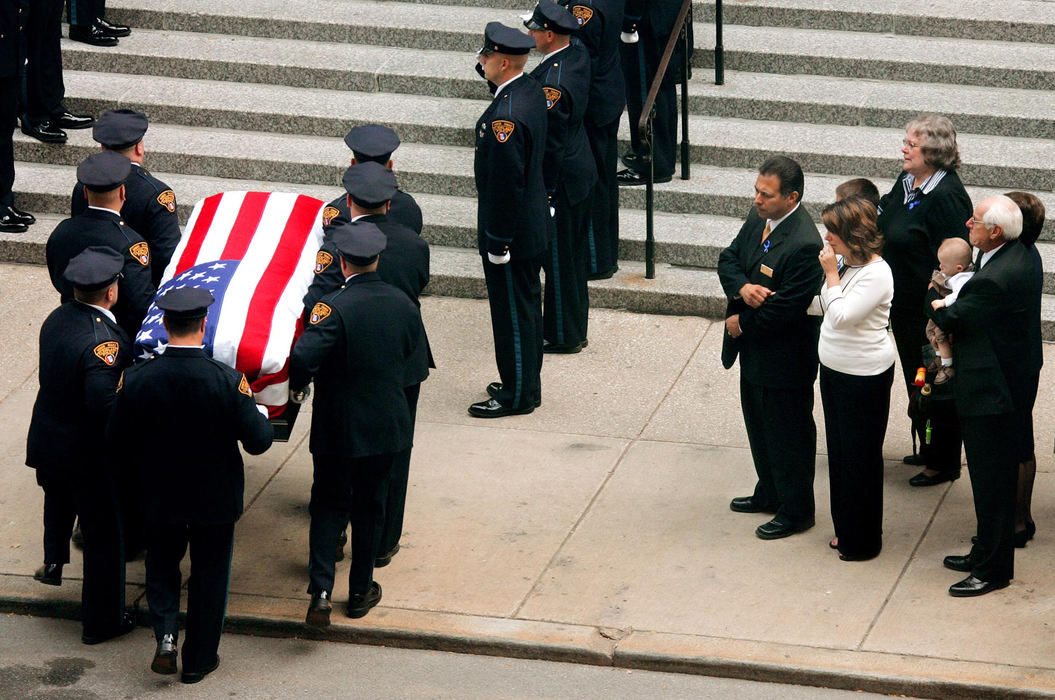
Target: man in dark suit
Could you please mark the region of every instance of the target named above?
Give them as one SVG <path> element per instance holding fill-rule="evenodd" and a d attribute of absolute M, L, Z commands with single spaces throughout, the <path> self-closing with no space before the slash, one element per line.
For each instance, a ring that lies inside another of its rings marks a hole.
<path fill-rule="evenodd" d="M 125 224 L 120 212 L 125 200 L 125 182 L 132 167 L 128 159 L 114 152 L 106 151 L 89 156 L 77 168 L 78 181 L 84 185 L 89 208 L 79 215 L 63 221 L 53 231 L 46 244 L 46 259 L 51 279 L 63 302 L 72 299 L 73 288 L 62 275 L 69 260 L 89 246 L 98 245 L 110 247 L 121 252 L 126 260 L 120 281 L 120 294 L 113 313 L 130 339 L 137 333 L 155 292 L 150 270 L 151 248 L 137 232 Z"/>
<path fill-rule="evenodd" d="M 6 2 L 0 5 L 0 233 L 24 233 L 35 221 L 33 215 L 14 207 L 13 190 L 15 176 L 12 132 L 18 112 L 19 81 L 24 60 L 24 23 L 29 4 L 27 0 L 19 0 L 15 2 Z"/>
<path fill-rule="evenodd" d="M 542 327 L 540 270 L 548 245 L 551 222 L 543 174 L 543 160 L 547 129 L 546 97 L 538 81 L 523 73 L 529 51 L 536 45 L 532 37 L 493 21 L 485 28 L 484 45 L 478 53 L 479 68 L 486 80 L 494 86 L 494 98 L 477 123 L 474 171 L 478 197 L 478 240 L 488 292 L 495 349 L 500 380 L 486 387 L 491 399 L 470 405 L 468 411 L 473 417 L 488 418 L 530 413 L 541 403 Z"/>
<path fill-rule="evenodd" d="M 1007 586 L 1014 575 L 1014 520 L 1019 451 L 1007 447 L 1021 444 L 1018 435 L 1024 424 L 1022 413 L 1030 410 L 1031 381 L 1036 379 L 1030 357 L 1029 311 L 1037 294 L 1033 263 L 1026 247 L 1014 243 L 1023 229 L 1019 206 L 1003 195 L 980 200 L 968 222 L 970 243 L 981 252 L 975 275 L 962 287 L 955 303 L 946 307 L 932 288 L 927 294 L 928 314 L 952 339 L 956 370 L 954 390 L 975 504 L 977 524 L 975 544 L 967 556 L 945 556 L 944 566 L 970 575 L 949 588 L 949 594 L 960 597 L 981 595 Z"/>
<path fill-rule="evenodd" d="M 145 150 L 143 139 L 148 127 L 148 121 L 145 114 L 129 109 L 119 109 L 106 111 L 93 126 L 93 139 L 101 144 L 102 149 L 114 152 L 126 157 L 131 163 L 131 173 L 124 183 L 126 199 L 120 211 L 124 221 L 148 243 L 151 251 L 151 276 L 153 285 L 157 287 L 180 239 L 176 198 L 172 189 L 151 174 L 143 165 Z M 88 208 L 83 183 L 77 183 L 72 194 L 71 215 L 76 217 Z"/>
<path fill-rule="evenodd" d="M 207 356 L 203 347 L 207 311 L 214 299 L 207 290 L 187 287 L 168 291 L 157 300 L 169 341 L 163 353 L 127 369 L 119 386 L 108 430 L 109 442 L 125 469 L 138 469 L 147 520 L 146 593 L 157 643 L 151 670 L 163 674 L 175 674 L 181 581 L 180 564 L 189 546 L 191 558 L 182 681 L 195 684 L 219 666 L 217 651 L 224 622 L 235 526 L 243 510 L 244 472 L 239 440 L 248 454 L 261 454 L 271 446 L 274 432 L 264 409 L 258 406 L 244 374 Z"/>
<path fill-rule="evenodd" d="M 554 211 L 555 234 L 550 242 L 550 252 L 542 264 L 546 275 L 543 315 L 543 353 L 579 353 L 587 342 L 589 300 L 586 273 L 589 248 L 588 231 L 590 208 L 588 199 L 597 180 L 596 169 L 583 126 L 590 90 L 590 56 L 581 44 L 572 44 L 570 36 L 580 26 L 571 13 L 551 0 L 540 0 L 532 16 L 524 22 L 543 59 L 530 75 L 543 86 L 547 107 L 547 124 L 543 176 L 550 204 Z"/>
<path fill-rule="evenodd" d="M 351 165 L 374 162 L 392 170 L 393 166 L 392 153 L 400 146 L 400 141 L 395 131 L 388 127 L 375 124 L 368 124 L 355 127 L 349 131 L 344 140 L 346 144 L 352 151 Z M 406 227 L 420 235 L 423 227 L 423 222 L 421 209 L 412 196 L 397 187 L 396 193 L 392 197 L 388 215 L 389 220 Z M 346 223 L 351 220 L 345 196 L 341 196 L 331 202 L 324 210 L 324 226 L 328 226 Z"/>
<path fill-rule="evenodd" d="M 118 279 L 124 260 L 115 249 L 91 246 L 73 258 L 63 273 L 74 289 L 74 300 L 55 309 L 44 322 L 40 334 L 39 388 L 28 433 L 26 465 L 36 469 L 38 484 L 44 489 L 44 566 L 33 576 L 43 583 L 60 586 L 63 565 L 69 561 L 69 541 L 75 513 L 79 513 L 84 540 L 84 579 L 82 589 L 83 643 L 96 644 L 129 632 L 135 625 L 125 609 L 125 564 L 114 471 L 107 452 L 105 438 L 106 423 L 123 368 L 131 363 L 131 349 L 127 337 L 109 312 L 118 298 Z"/>
<path fill-rule="evenodd" d="M 419 356 L 425 339 L 419 310 L 407 295 L 383 281 L 377 273 L 379 256 L 386 244 L 385 236 L 376 225 L 359 221 L 342 225 L 331 233 L 346 280 L 344 286 L 315 304 L 305 330 L 289 356 L 291 399 L 302 403 L 309 383 L 314 377 L 317 391 L 313 406 L 310 445 L 314 466 L 310 507 L 309 606 L 305 624 L 322 628 L 330 623 L 337 537 L 351 517 L 352 552 L 347 615 L 355 619 L 364 616 L 381 600 L 381 587 L 372 577 L 384 517 L 386 484 L 396 456 L 412 446 L 412 422 L 405 392 L 409 366 Z"/>
<path fill-rule="evenodd" d="M 739 354 L 741 405 L 758 481 L 752 496 L 733 498 L 730 508 L 737 512 L 776 514 L 772 520 L 755 529 L 761 539 L 778 539 L 813 527 L 815 510 L 813 488 L 816 448 L 816 429 L 812 414 L 814 398 L 813 386 L 818 370 L 817 346 L 821 319 L 806 315 L 807 308 L 820 287 L 822 272 L 817 258 L 823 243 L 809 213 L 801 204 L 804 178 L 798 163 L 783 156 L 774 156 L 762 163 L 755 186 L 754 208 L 735 239 L 719 256 L 718 275 L 729 300 L 722 351 L 722 363 L 728 370 Z"/>

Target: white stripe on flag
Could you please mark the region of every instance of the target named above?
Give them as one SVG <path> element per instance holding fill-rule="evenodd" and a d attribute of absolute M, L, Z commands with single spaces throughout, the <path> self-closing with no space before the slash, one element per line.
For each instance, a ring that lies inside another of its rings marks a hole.
<path fill-rule="evenodd" d="M 213 219 L 193 264 L 222 259 L 222 254 L 247 192 L 224 192 Z M 222 231 L 222 235 L 217 234 Z"/>

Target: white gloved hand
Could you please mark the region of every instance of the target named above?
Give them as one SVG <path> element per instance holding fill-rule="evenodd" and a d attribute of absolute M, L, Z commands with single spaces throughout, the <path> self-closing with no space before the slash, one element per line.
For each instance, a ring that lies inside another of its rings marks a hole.
<path fill-rule="evenodd" d="M 291 402 L 298 404 L 303 404 L 311 394 L 310 385 L 309 385 L 298 391 L 290 389 L 289 398 Z"/>
<path fill-rule="evenodd" d="M 620 37 L 621 42 L 624 43 L 631 44 L 638 43 L 639 39 L 639 35 L 636 31 L 631 33 L 621 32 Z"/>
<path fill-rule="evenodd" d="M 497 256 L 491 253 L 488 253 L 488 257 L 489 261 L 493 264 L 499 265 L 503 265 L 509 263 L 511 259 L 511 254 L 507 251 L 503 256 Z"/>

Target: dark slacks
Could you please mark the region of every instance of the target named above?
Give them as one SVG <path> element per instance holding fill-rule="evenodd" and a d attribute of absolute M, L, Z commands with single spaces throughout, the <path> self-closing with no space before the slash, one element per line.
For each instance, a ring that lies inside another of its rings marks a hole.
<path fill-rule="evenodd" d="M 520 408 L 541 400 L 542 332 L 542 294 L 539 274 L 544 256 L 548 255 L 548 251 L 532 258 L 518 260 L 514 250 L 511 262 L 504 265 L 493 265 L 484 255 L 482 260 L 488 295 L 494 340 L 496 362 L 503 387 L 496 397 L 502 405 Z"/>
<path fill-rule="evenodd" d="M 44 491 L 43 523 L 44 527 L 43 538 L 44 562 L 48 564 L 67 564 L 70 560 L 70 541 L 77 513 L 76 485 L 68 478 L 54 476 L 38 469 L 36 473 L 36 482 Z"/>
<path fill-rule="evenodd" d="M 25 121 L 36 124 L 53 114 L 61 111 L 63 107 L 64 90 L 60 41 L 63 0 L 34 0 L 30 5 L 25 27 L 27 64 L 23 75 L 20 113 Z"/>
<path fill-rule="evenodd" d="M 91 25 L 95 19 L 104 17 L 105 11 L 105 0 L 68 0 L 68 21 L 71 25 L 87 27 Z"/>
<path fill-rule="evenodd" d="M 1018 470 L 1018 443 L 1022 417 L 1017 413 L 975 417 L 961 417 L 965 448 L 975 507 L 978 540 L 971 550 L 972 575 L 984 581 L 999 582 L 1010 580 L 1014 575 L 1014 544 L 1013 540 Z"/>
<path fill-rule="evenodd" d="M 543 311 L 543 336 L 546 341 L 559 345 L 574 344 L 587 340 L 589 302 L 585 260 L 588 253 L 587 225 L 590 212 L 588 199 L 571 205 L 563 195 L 558 195 L 556 210 L 556 233 L 542 267 L 546 276 Z"/>
<path fill-rule="evenodd" d="M 660 62 L 664 48 L 650 37 L 650 30 L 639 28 L 640 41 L 634 44 L 621 44 L 620 49 L 626 87 L 627 111 L 630 127 L 631 147 L 638 156 L 644 154 L 643 134 L 639 133 L 638 126 L 644 103 Z M 668 75 L 657 94 L 653 127 L 653 152 L 654 174 L 656 178 L 672 176 L 675 168 L 677 144 L 677 126 L 678 112 L 675 82 Z"/>
<path fill-rule="evenodd" d="M 741 376 L 740 384 L 741 404 L 753 460 L 758 478 L 753 497 L 758 503 L 777 508 L 776 520 L 791 526 L 811 526 L 815 516 L 815 504 L 813 488 L 816 452 L 816 428 L 812 414 L 814 395 L 812 386 L 789 388 L 774 388 L 754 384 Z"/>
<path fill-rule="evenodd" d="M 928 446 L 926 438 L 926 418 L 912 415 L 912 430 L 916 437 L 921 455 L 927 467 L 943 472 L 958 471 L 961 467 L 961 446 L 962 440 L 959 421 L 955 419 L 955 409 L 951 401 L 944 401 L 932 421 L 932 441 Z M 917 370 L 922 364 L 922 347 L 928 343 L 925 332 L 927 320 L 922 308 L 915 310 L 891 307 L 890 323 L 902 368 L 906 389 L 911 399 L 915 388 L 913 383 Z M 940 431 L 937 427 L 935 423 L 940 423 Z"/>
<path fill-rule="evenodd" d="M 616 176 L 618 169 L 618 149 L 617 138 L 619 118 L 603 126 L 590 123 L 588 114 L 586 131 L 598 173 L 598 181 L 591 196 L 590 216 L 587 228 L 588 242 L 586 273 L 590 275 L 608 272 L 617 266 L 619 254 L 619 188 Z"/>
<path fill-rule="evenodd" d="M 189 547 L 191 568 L 189 577 L 185 637 L 182 650 L 183 671 L 197 671 L 210 667 L 215 661 L 224 623 L 229 585 L 235 526 L 234 522 L 217 524 L 152 524 L 148 531 L 146 567 L 146 596 L 152 615 L 153 629 L 158 640 L 165 634 L 171 634 L 178 638 L 181 577 L 180 564 Z"/>
<path fill-rule="evenodd" d="M 351 458 L 329 455 L 313 455 L 314 475 L 309 508 L 311 519 L 309 534 L 309 593 L 324 591 L 332 593 L 335 580 L 335 552 L 339 535 L 350 520 L 351 526 L 351 563 L 349 575 L 349 595 L 367 593 L 373 580 L 374 561 L 378 554 L 384 522 L 388 480 L 397 452 L 358 458 Z"/>
<path fill-rule="evenodd" d="M 392 551 L 399 543 L 402 534 L 412 448 L 408 448 L 394 456 L 388 481 L 383 525 L 378 553 L 382 555 Z M 416 418 L 416 408 L 420 392 L 420 383 L 404 388 L 404 392 L 410 413 L 412 434 Z"/>
<path fill-rule="evenodd" d="M 19 76 L 0 77 L 0 206 L 9 206 L 13 204 L 13 187 L 15 178 L 13 140 L 13 132 L 16 122 L 18 106 Z"/>
<path fill-rule="evenodd" d="M 821 365 L 820 370 L 820 386 L 826 431 L 829 470 L 831 510 L 840 553 L 850 557 L 869 558 L 879 555 L 882 545 L 883 496 L 883 444 L 887 425 L 894 366 L 879 375 L 859 376 L 838 372 Z"/>

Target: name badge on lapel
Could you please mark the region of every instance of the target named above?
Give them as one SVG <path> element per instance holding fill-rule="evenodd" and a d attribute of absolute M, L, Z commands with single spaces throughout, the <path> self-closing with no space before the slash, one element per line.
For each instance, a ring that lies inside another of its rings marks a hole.
<path fill-rule="evenodd" d="M 773 277 L 773 269 L 765 264 L 760 264 L 760 271 L 765 275 L 769 277 Z"/>

